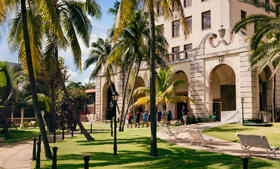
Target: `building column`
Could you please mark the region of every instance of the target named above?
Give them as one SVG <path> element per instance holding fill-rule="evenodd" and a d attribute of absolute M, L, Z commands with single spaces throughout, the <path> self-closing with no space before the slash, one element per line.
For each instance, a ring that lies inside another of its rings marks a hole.
<path fill-rule="evenodd" d="M 244 99 L 244 105 L 243 103 L 244 111 L 244 116 L 245 120 L 248 119 L 256 118 L 258 117 L 259 109 L 259 97 L 258 74 L 256 70 L 251 70 L 250 67 L 249 57 L 247 57 L 251 54 L 249 52 L 245 52 L 240 54 L 240 98 L 236 100 L 240 102 L 241 102 L 241 97 L 245 98 Z M 242 106 L 243 105 L 239 104 L 239 117 L 241 123 L 242 117 Z"/>
<path fill-rule="evenodd" d="M 190 102 L 191 113 L 192 113 L 196 116 L 194 117 L 203 118 L 208 118 L 207 115 L 209 113 L 206 113 L 205 96 L 205 89 L 204 91 L 205 85 L 205 81 L 204 60 L 202 59 L 197 59 L 190 62 L 190 77 L 189 90 L 188 90 L 190 98 L 194 101 L 192 102 L 194 103 Z"/>

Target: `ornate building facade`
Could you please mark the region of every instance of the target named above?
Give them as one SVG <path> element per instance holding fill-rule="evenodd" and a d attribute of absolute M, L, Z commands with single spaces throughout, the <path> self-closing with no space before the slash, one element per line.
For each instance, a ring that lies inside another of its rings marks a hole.
<path fill-rule="evenodd" d="M 169 65 L 177 72 L 174 78 L 186 80 L 189 85 L 183 85 L 178 87 L 175 94 L 181 94 L 189 96 L 193 101 L 187 104 L 191 114 L 198 118 L 209 118 L 210 115 L 215 115 L 218 120 L 239 122 L 242 117 L 242 111 L 241 98 L 244 98 L 244 113 L 245 119 L 255 119 L 260 118 L 260 112 L 271 109 L 273 102 L 273 85 L 271 76 L 273 71 L 273 66 L 268 66 L 261 72 L 250 68 L 249 57 L 251 52 L 249 44 L 245 39 L 254 33 L 254 25 L 247 26 L 239 34 L 232 34 L 231 31 L 235 23 L 246 16 L 259 13 L 268 14 L 263 10 L 247 4 L 242 3 L 237 0 L 182 0 L 182 4 L 184 5 L 186 20 L 189 27 L 189 37 L 185 39 L 183 27 L 177 19 L 167 20 L 161 15 L 160 9 L 158 9 L 157 26 L 163 27 L 163 32 L 169 44 L 170 60 Z M 106 120 L 107 116 L 106 111 L 109 105 L 111 93 L 106 78 L 105 74 L 102 70 L 96 79 L 96 120 Z M 136 82 L 136 88 L 142 86 L 149 87 L 149 67 L 143 63 Z M 172 111 L 173 119 L 179 119 L 181 116 L 181 109 L 184 103 L 172 103 L 167 106 L 167 109 Z M 276 107 L 280 106 L 280 75 L 276 74 Z M 121 76 L 117 73 L 112 78 L 114 88 L 121 94 Z M 122 98 L 120 97 L 118 103 L 120 107 Z"/>

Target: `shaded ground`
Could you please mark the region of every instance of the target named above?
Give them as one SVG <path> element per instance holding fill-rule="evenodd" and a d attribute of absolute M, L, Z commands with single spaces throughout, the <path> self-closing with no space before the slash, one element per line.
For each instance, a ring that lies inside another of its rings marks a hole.
<path fill-rule="evenodd" d="M 126 129 L 125 132 L 118 133 L 118 156 L 113 156 L 113 139 L 110 134 L 110 131 L 104 129 L 108 129 L 109 123 L 105 126 L 100 125 L 93 128 L 98 129 L 103 129 L 93 134 L 96 140 L 93 142 L 87 142 L 83 136 L 81 135 L 50 145 L 53 146 L 58 146 L 58 168 L 65 169 L 72 169 L 83 168 L 84 164 L 83 159 L 84 154 L 90 154 L 90 167 L 94 168 L 160 168 L 166 169 L 173 168 L 224 168 L 233 169 L 242 168 L 242 163 L 240 157 L 204 151 L 190 149 L 171 144 L 161 140 L 158 140 L 159 154 L 158 158 L 149 156 L 150 144 L 150 129 L 148 128 Z M 280 168 L 280 164 L 279 161 L 256 159 L 250 159 L 250 168 Z M 47 161 L 42 159 L 41 168 L 51 168 L 52 161 Z M 35 164 L 33 161 L 33 167 Z"/>

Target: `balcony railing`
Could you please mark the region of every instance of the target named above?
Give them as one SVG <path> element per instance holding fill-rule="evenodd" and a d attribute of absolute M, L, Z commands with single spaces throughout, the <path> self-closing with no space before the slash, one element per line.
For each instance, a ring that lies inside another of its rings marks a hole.
<path fill-rule="evenodd" d="M 173 53 L 169 54 L 169 62 L 173 63 L 172 62 L 184 61 L 189 59 L 193 57 L 194 53 L 194 52 L 193 48 L 192 50 L 182 51 L 175 53 Z"/>

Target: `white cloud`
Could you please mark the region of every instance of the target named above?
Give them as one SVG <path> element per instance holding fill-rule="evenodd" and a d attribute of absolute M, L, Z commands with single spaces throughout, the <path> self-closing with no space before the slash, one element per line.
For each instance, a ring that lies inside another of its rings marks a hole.
<path fill-rule="evenodd" d="M 78 73 L 74 71 L 70 70 L 72 69 L 67 69 L 67 75 L 69 75 L 69 79 L 67 80 L 77 82 L 79 81 L 78 78 Z"/>

